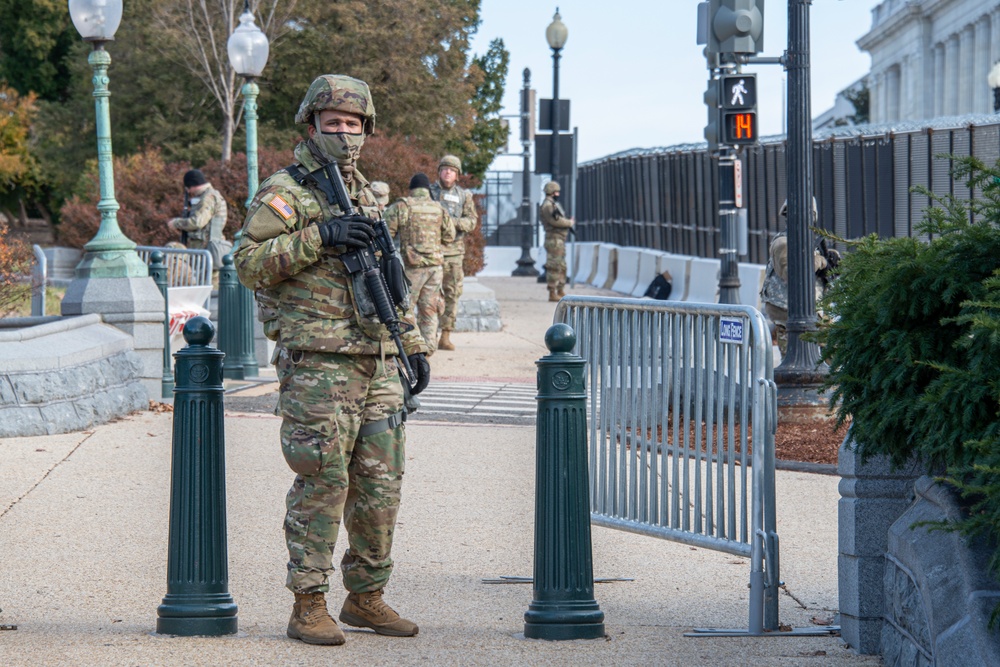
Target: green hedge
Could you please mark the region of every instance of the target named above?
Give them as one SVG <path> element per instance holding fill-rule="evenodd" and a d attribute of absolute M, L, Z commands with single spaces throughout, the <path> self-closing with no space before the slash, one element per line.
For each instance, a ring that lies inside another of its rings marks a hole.
<path fill-rule="evenodd" d="M 991 566 L 996 575 L 1000 569 L 1000 459 L 1000 170 L 968 157 L 941 156 L 952 161 L 954 172 L 982 194 L 972 199 L 937 195 L 921 189 L 933 202 L 918 230 L 927 237 L 880 239 L 874 236 L 852 241 L 823 307 L 833 318 L 818 333 L 830 371 L 827 383 L 839 423 L 852 418 L 852 437 L 861 456 L 887 455 L 897 465 L 915 456 L 927 463 L 929 473 L 947 471 L 945 478 L 960 490 L 969 513 L 954 529 L 989 540 L 995 548 Z"/>

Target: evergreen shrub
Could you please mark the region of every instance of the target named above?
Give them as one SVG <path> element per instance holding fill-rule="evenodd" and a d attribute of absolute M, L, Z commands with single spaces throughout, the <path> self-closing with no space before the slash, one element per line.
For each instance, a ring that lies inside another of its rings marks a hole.
<path fill-rule="evenodd" d="M 952 160 L 957 182 L 966 182 L 965 196 L 937 196 L 923 188 L 918 190 L 932 201 L 918 230 L 923 238 L 866 238 L 850 242 L 853 250 L 845 255 L 823 306 L 833 318 L 818 332 L 830 370 L 827 385 L 839 424 L 850 418 L 852 439 L 862 458 L 886 454 L 897 465 L 914 457 L 925 462 L 929 473 L 947 472 L 944 479 L 958 488 L 968 512 L 953 528 L 988 541 L 994 549 L 991 564 L 994 574 L 1000 574 L 1000 406 L 1000 167 L 989 167 L 973 157 L 944 156 Z"/>

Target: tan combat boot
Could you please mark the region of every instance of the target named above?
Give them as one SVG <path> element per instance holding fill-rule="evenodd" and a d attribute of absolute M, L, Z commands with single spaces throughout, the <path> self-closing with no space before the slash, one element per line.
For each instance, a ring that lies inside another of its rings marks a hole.
<path fill-rule="evenodd" d="M 294 606 L 287 630 L 287 636 L 294 639 L 298 639 L 308 644 L 325 645 L 341 645 L 345 643 L 346 639 L 343 632 L 329 614 L 326 605 L 324 593 L 320 592 L 301 594 L 296 592 Z"/>
<path fill-rule="evenodd" d="M 438 349 L 452 351 L 456 349 L 454 344 L 450 340 L 450 330 L 444 329 L 442 331 L 438 345 Z"/>
<path fill-rule="evenodd" d="M 560 298 L 566 296 L 565 291 L 565 286 L 561 284 L 558 288 L 558 290 L 557 294 Z"/>
<path fill-rule="evenodd" d="M 556 288 L 549 288 L 549 293 L 548 302 L 557 302 L 561 299 Z"/>
<path fill-rule="evenodd" d="M 410 621 L 402 618 L 382 600 L 383 590 L 364 593 L 350 593 L 345 601 L 339 616 L 340 621 L 351 626 L 369 628 L 382 635 L 403 637 L 417 635 L 419 630 L 417 625 Z"/>

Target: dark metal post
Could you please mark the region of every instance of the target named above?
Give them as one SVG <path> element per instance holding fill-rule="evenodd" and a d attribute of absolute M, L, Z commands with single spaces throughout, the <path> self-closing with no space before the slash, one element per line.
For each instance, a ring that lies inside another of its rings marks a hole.
<path fill-rule="evenodd" d="M 237 289 L 239 309 L 239 326 L 238 330 L 239 338 L 239 345 L 236 351 L 237 361 L 243 366 L 243 378 L 259 376 L 259 368 L 256 360 L 254 335 L 255 331 L 256 306 L 254 294 L 237 281 Z M 235 235 L 233 253 L 237 249 L 242 235 L 242 230 Z"/>
<path fill-rule="evenodd" d="M 586 361 L 572 352 L 576 342 L 576 335 L 570 326 L 560 323 L 549 328 L 544 338 L 550 354 L 537 361 L 538 371 L 533 599 L 525 616 L 524 635 L 529 638 L 556 640 L 601 638 L 605 634 L 604 615 L 594 598 L 594 593 L 587 453 L 586 402 L 584 371 Z"/>
<path fill-rule="evenodd" d="M 810 418 L 825 414 L 825 401 L 818 394 L 819 385 L 826 373 L 817 344 L 802 339 L 802 335 L 816 329 L 815 292 L 815 277 L 812 258 L 812 198 L 813 192 L 810 87 L 810 40 L 809 7 L 812 0 L 788 0 L 788 48 L 785 56 L 788 75 L 788 120 L 787 153 L 788 210 L 787 221 L 788 261 L 788 342 L 786 354 L 773 374 L 778 387 L 779 412 L 786 418 Z"/>
<path fill-rule="evenodd" d="M 552 135 L 551 150 L 551 174 L 552 180 L 558 182 L 559 177 L 560 141 L 561 134 L 560 129 L 559 96 L 559 72 L 560 48 L 553 48 L 553 95 L 551 109 Z"/>
<path fill-rule="evenodd" d="M 224 377 L 228 379 L 243 379 L 247 376 L 241 347 L 244 341 L 243 331 L 244 322 L 242 318 L 240 290 L 247 291 L 238 281 L 231 254 L 223 258 L 223 265 L 219 272 L 219 333 L 218 348 L 226 354 L 223 369 Z M 252 328 L 251 330 L 251 350 L 252 348 Z"/>
<path fill-rule="evenodd" d="M 238 625 L 237 606 L 228 590 L 228 569 L 224 447 L 225 443 L 222 368 L 224 353 L 208 346 L 216 332 L 209 319 L 199 316 L 185 323 L 183 333 L 187 346 L 175 354 L 177 379 L 175 387 L 167 575 L 167 593 L 157 611 L 156 633 L 183 636 L 236 634 Z"/>
<path fill-rule="evenodd" d="M 523 156 L 522 187 L 523 191 L 520 214 L 521 224 L 521 256 L 517 261 L 517 268 L 512 272 L 512 276 L 538 276 L 539 272 L 534 267 L 535 261 L 530 254 L 532 243 L 531 214 L 531 198 L 530 147 L 531 129 L 529 125 L 531 117 L 531 111 L 529 105 L 531 101 L 530 86 L 530 69 L 525 68 L 523 72 L 523 85 L 521 105 L 521 137 Z"/>
<path fill-rule="evenodd" d="M 740 283 L 738 271 L 736 227 L 736 156 L 729 150 L 724 148 L 719 151 L 718 163 L 719 187 L 719 215 L 721 231 L 721 246 L 719 251 L 721 256 L 720 277 L 720 304 L 740 304 L 739 293 Z"/>
<path fill-rule="evenodd" d="M 173 398 L 174 379 L 172 372 L 172 365 L 170 355 L 170 318 L 168 292 L 168 272 L 163 252 L 153 251 L 150 256 L 149 274 L 157 286 L 164 300 L 164 310 L 165 316 L 163 330 L 164 341 L 163 352 L 163 366 L 161 386 L 161 398 Z"/>

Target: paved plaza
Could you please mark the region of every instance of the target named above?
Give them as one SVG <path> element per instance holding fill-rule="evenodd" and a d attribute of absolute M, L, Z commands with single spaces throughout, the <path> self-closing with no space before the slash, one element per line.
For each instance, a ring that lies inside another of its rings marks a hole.
<path fill-rule="evenodd" d="M 285 493 L 292 479 L 278 446 L 279 418 L 272 416 L 275 382 L 233 384 L 225 401 L 230 591 L 239 607 L 239 634 L 222 638 L 176 638 L 155 635 L 156 609 L 165 593 L 172 413 L 145 412 L 83 432 L 0 441 L 0 623 L 18 627 L 0 633 L 0 665 L 291 665 L 314 664 L 395 665 L 879 665 L 878 657 L 854 655 L 839 638 L 684 638 L 693 627 L 746 627 L 749 560 L 713 551 L 599 527 L 593 529 L 594 577 L 626 580 L 596 584 L 595 597 L 606 616 L 606 638 L 560 642 L 522 639 L 523 616 L 531 600 L 531 584 L 483 581 L 532 575 L 535 431 L 531 423 L 518 422 L 534 381 L 534 361 L 546 353 L 541 339 L 554 313 L 544 286 L 531 279 L 481 278 L 497 294 L 505 327 L 502 332 L 455 334 L 456 352 L 438 352 L 431 360 L 435 381 L 425 397 L 429 407 L 408 423 L 407 466 L 394 553 L 396 569 L 386 593 L 387 601 L 421 627 L 415 638 L 389 638 L 350 628 L 342 647 L 309 646 L 284 637 L 293 596 L 284 588 L 286 554 L 282 532 Z M 837 607 L 837 477 L 780 470 L 777 474 L 778 530 L 781 540 L 781 622 L 796 628 L 834 621 Z M 486 406 L 519 417 L 493 423 L 469 415 Z M 344 595 L 336 583 L 329 600 L 335 616 Z M 568 292 L 594 294 L 600 291 L 582 287 Z"/>

